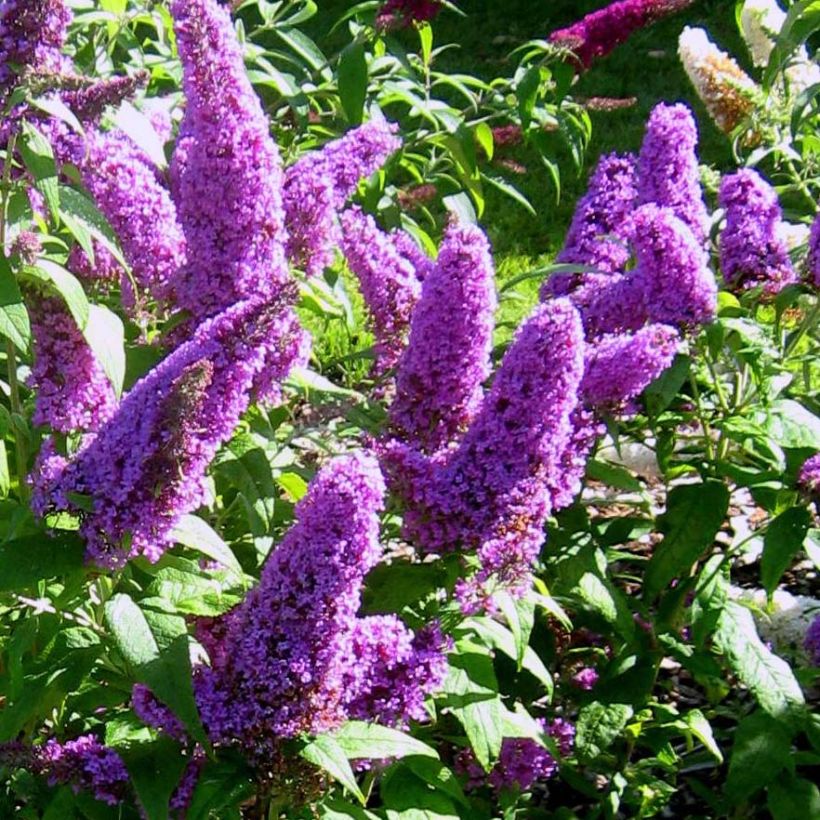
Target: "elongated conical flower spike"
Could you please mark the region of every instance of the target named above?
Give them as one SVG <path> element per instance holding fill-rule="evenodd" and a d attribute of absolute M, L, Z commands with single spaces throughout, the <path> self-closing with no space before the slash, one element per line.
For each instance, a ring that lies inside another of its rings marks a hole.
<path fill-rule="evenodd" d="M 155 562 L 173 542 L 172 531 L 182 516 L 196 509 L 207 499 L 205 471 L 220 445 L 229 439 L 250 401 L 252 390 L 261 370 L 278 361 L 282 370 L 303 355 L 302 332 L 286 296 L 279 304 L 257 299 L 242 302 L 201 325 L 190 340 L 182 345 L 129 391 L 116 413 L 70 462 L 61 464 L 47 448 L 36 478 L 34 506 L 41 513 L 50 509 L 71 510 L 82 515 L 81 533 L 86 539 L 88 559 L 102 566 L 115 567 L 140 554 Z M 77 494 L 88 497 L 88 503 L 77 506 Z"/>
<path fill-rule="evenodd" d="M 27 68 L 57 72 L 65 70 L 69 64 L 68 59 L 60 53 L 64 44 L 71 14 L 63 0 L 3 0 L 0 4 L 0 103 L 7 96 L 14 84 L 15 72 Z"/>
<path fill-rule="evenodd" d="M 820 216 L 816 216 L 812 224 L 809 237 L 807 263 L 807 269 L 809 282 L 816 288 L 820 289 Z"/>
<path fill-rule="evenodd" d="M 587 192 L 578 202 L 563 248 L 556 258 L 557 263 L 587 266 L 607 273 L 623 272 L 630 257 L 628 242 L 631 232 L 631 213 L 635 206 L 636 193 L 635 182 L 635 157 L 610 154 L 601 157 L 590 179 Z M 542 298 L 564 295 L 573 290 L 585 280 L 585 275 L 576 273 L 560 273 L 552 275 L 543 288 Z"/>
<path fill-rule="evenodd" d="M 124 133 L 91 131 L 86 141 L 85 151 L 80 163 L 83 181 L 91 193 L 98 207 L 115 231 L 125 258 L 131 268 L 137 286 L 147 291 L 154 300 L 168 303 L 177 273 L 186 260 L 186 242 L 173 201 L 147 156 Z M 138 294 L 133 294 L 129 279 L 123 277 L 122 284 L 124 301 L 129 307 L 137 300 Z M 85 267 L 81 258 L 73 263 L 82 272 Z M 103 262 L 109 256 L 103 249 Z"/>
<path fill-rule="evenodd" d="M 41 296 L 30 301 L 29 306 L 35 357 L 30 383 L 37 392 L 33 420 L 36 425 L 47 425 L 61 433 L 96 431 L 115 413 L 117 401 L 112 384 L 63 302 L 57 298 Z"/>
<path fill-rule="evenodd" d="M 698 135 L 695 121 L 689 109 L 683 104 L 669 105 L 661 103 L 654 108 L 649 118 L 639 156 L 637 189 L 639 205 L 650 203 L 670 208 L 678 218 L 687 224 L 699 242 L 704 242 L 707 233 L 708 219 L 699 178 L 697 150 Z"/>
<path fill-rule="evenodd" d="M 740 67 L 733 58 L 711 42 L 705 30 L 686 27 L 680 35 L 678 52 L 682 64 L 694 88 L 718 128 L 728 135 L 751 114 L 762 94 L 761 90 L 756 84 Z"/>
<path fill-rule="evenodd" d="M 198 320 L 216 314 L 237 301 L 259 295 L 276 295 L 289 279 L 284 249 L 286 238 L 282 200 L 283 175 L 278 148 L 269 134 L 269 125 L 245 71 L 242 52 L 227 11 L 214 0 L 175 0 L 171 5 L 183 73 L 183 87 L 187 104 L 172 164 L 172 188 L 188 247 L 187 264 L 182 267 L 174 286 L 178 303 Z"/>
<path fill-rule="evenodd" d="M 310 275 L 318 273 L 332 261 L 334 248 L 338 246 L 340 239 L 337 214 L 355 191 L 361 179 L 371 176 L 401 145 L 400 139 L 394 135 L 395 127 L 382 120 L 376 119 L 350 131 L 342 137 L 327 144 L 321 150 L 309 152 L 288 169 L 285 176 L 284 201 L 288 239 L 287 253 L 290 260 Z"/>
<path fill-rule="evenodd" d="M 567 299 L 544 302 L 522 326 L 507 353 L 476 418 L 457 449 L 445 460 L 424 460 L 415 450 L 394 444 L 386 446 L 383 459 L 394 487 L 407 504 L 404 520 L 407 537 L 424 549 L 435 551 L 457 550 L 477 553 L 481 568 L 476 575 L 460 587 L 459 594 L 465 607 L 484 606 L 496 586 L 520 593 L 528 581 L 531 567 L 544 540 L 543 525 L 552 505 L 548 488 L 572 434 L 570 418 L 578 403 L 578 390 L 583 373 L 584 349 L 583 329 L 578 313 Z"/>
<path fill-rule="evenodd" d="M 403 440 L 431 453 L 453 441 L 465 430 L 474 417 L 483 397 L 482 385 L 489 375 L 496 300 L 493 264 L 487 239 L 478 227 L 453 224 L 446 231 L 435 267 L 424 281 L 421 298 L 413 313 L 409 341 L 398 367 L 396 377 L 396 395 L 389 412 L 390 424 L 395 434 Z"/>
<path fill-rule="evenodd" d="M 344 671 L 347 664 L 356 662 L 350 652 L 363 579 L 380 558 L 379 514 L 383 507 L 384 483 L 376 460 L 366 454 L 356 453 L 333 460 L 317 474 L 296 509 L 296 522 L 267 561 L 258 587 L 252 591 L 238 609 L 231 612 L 223 652 L 212 656 L 212 666 L 199 668 L 195 682 L 198 704 L 204 724 L 214 742 L 242 744 L 248 751 L 263 753 L 274 741 L 307 732 L 315 735 L 333 729 L 345 719 Z"/>
<path fill-rule="evenodd" d="M 420 296 L 421 284 L 411 261 L 400 252 L 393 237 L 380 229 L 372 217 L 354 206 L 342 213 L 342 250 L 352 271 L 357 277 L 367 306 L 376 340 L 376 359 L 374 371 L 378 376 L 396 365 L 404 347 L 413 310 Z"/>
<path fill-rule="evenodd" d="M 767 295 L 775 294 L 798 278 L 791 261 L 786 243 L 781 233 L 782 213 L 776 192 L 755 170 L 744 169 L 723 178 L 721 183 L 719 201 L 726 214 L 726 225 L 720 236 L 720 259 L 723 276 L 727 283 L 743 289 L 761 285 Z"/>

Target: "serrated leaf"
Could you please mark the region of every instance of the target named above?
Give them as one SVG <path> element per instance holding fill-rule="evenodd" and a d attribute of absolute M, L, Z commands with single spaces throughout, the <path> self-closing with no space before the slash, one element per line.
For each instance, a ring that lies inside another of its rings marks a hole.
<path fill-rule="evenodd" d="M 802 691 L 789 665 L 770 651 L 759 638 L 751 612 L 735 602 L 727 602 L 718 621 L 715 636 L 715 643 L 725 656 L 729 665 L 744 685 L 752 691 L 761 707 L 774 718 L 795 718 L 802 714 L 805 701 Z"/>
<path fill-rule="evenodd" d="M 657 548 L 647 567 L 644 585 L 644 594 L 647 599 L 655 597 L 676 577 L 688 575 L 692 567 L 712 545 L 728 511 L 729 493 L 723 483 L 710 481 L 702 484 L 685 485 L 674 488 L 668 495 L 667 508 L 660 522 L 665 538 Z"/>
<path fill-rule="evenodd" d="M 341 746 L 332 735 L 320 735 L 302 748 L 299 752 L 300 756 L 327 773 L 341 784 L 349 791 L 365 806 L 366 801 L 365 797 L 357 783 L 348 758 Z"/>
<path fill-rule="evenodd" d="M 715 740 L 711 725 L 701 711 L 697 709 L 693 709 L 685 715 L 684 722 L 693 735 L 698 738 L 717 761 L 719 763 L 723 763 L 723 755 Z"/>
<path fill-rule="evenodd" d="M 609 747 L 622 732 L 633 713 L 632 707 L 625 704 L 606 704 L 596 701 L 583 707 L 579 715 L 576 725 L 575 749 L 579 755 L 587 759 L 594 759 Z"/>
<path fill-rule="evenodd" d="M 820 419 L 797 401 L 788 399 L 775 402 L 765 414 L 764 427 L 769 434 L 781 447 L 820 450 Z"/>
<path fill-rule="evenodd" d="M 764 546 L 761 558 L 761 583 L 770 597 L 778 585 L 783 574 L 795 557 L 802 549 L 812 521 L 809 511 L 804 507 L 792 507 L 779 515 L 769 524 L 764 536 Z"/>
<path fill-rule="evenodd" d="M 172 532 L 173 537 L 178 543 L 198 551 L 227 568 L 241 574 L 243 570 L 236 557 L 229 547 L 207 522 L 195 515 L 189 514 L 182 517 Z"/>

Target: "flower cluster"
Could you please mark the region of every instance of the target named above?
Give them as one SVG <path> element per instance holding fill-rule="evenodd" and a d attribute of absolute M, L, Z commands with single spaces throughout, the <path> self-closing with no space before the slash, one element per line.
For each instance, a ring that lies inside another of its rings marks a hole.
<path fill-rule="evenodd" d="M 55 430 L 64 433 L 75 431 L 95 431 L 111 418 L 117 407 L 117 401 L 112 384 L 63 302 L 59 298 L 38 296 L 30 301 L 29 312 L 34 343 L 35 360 L 30 379 L 31 386 L 37 390 L 34 424 L 49 425 Z"/>
<path fill-rule="evenodd" d="M 398 366 L 396 377 L 396 395 L 390 407 L 390 424 L 397 437 L 431 453 L 456 440 L 473 419 L 483 397 L 482 384 L 490 374 L 490 359 L 496 302 L 493 264 L 487 239 L 477 227 L 454 224 L 446 231 L 434 268 L 424 280 L 420 301 L 413 312 L 407 349 Z"/>
<path fill-rule="evenodd" d="M 428 22 L 435 18 L 443 8 L 441 0 L 386 0 L 377 11 L 376 22 L 377 29 L 387 30 L 399 27 L 407 27 L 413 24 Z"/>
<path fill-rule="evenodd" d="M 618 46 L 626 42 L 633 33 L 692 4 L 693 0 L 618 0 L 587 15 L 570 26 L 553 32 L 548 39 L 552 43 L 570 49 L 582 67 L 587 68 L 596 60 L 606 56 Z"/>
<path fill-rule="evenodd" d="M 728 135 L 749 116 L 755 108 L 762 92 L 756 84 L 740 67 L 734 59 L 711 42 L 705 30 L 698 28 L 685 27 L 679 38 L 679 54 L 681 62 L 695 90 L 719 129 Z"/>
<path fill-rule="evenodd" d="M 341 216 L 342 234 L 341 246 L 351 270 L 357 277 L 370 315 L 376 339 L 375 353 L 376 357 L 375 373 L 379 375 L 394 367 L 401 355 L 413 311 L 421 293 L 421 283 L 412 258 L 408 258 L 403 246 L 397 242 L 396 234 L 386 234 L 377 225 L 372 216 L 366 214 L 356 206 L 345 211 Z"/>
<path fill-rule="evenodd" d="M 801 468 L 798 478 L 798 484 L 806 493 L 810 497 L 816 499 L 820 499 L 820 452 L 805 461 Z"/>
<path fill-rule="evenodd" d="M 135 684 L 132 689 L 131 703 L 133 711 L 138 718 L 147 725 L 164 732 L 170 737 L 182 742 L 186 740 L 186 733 L 182 724 L 169 708 L 159 702 L 148 687 L 142 684 Z"/>
<path fill-rule="evenodd" d="M 84 183 L 93 197 L 97 206 L 116 232 L 121 248 L 138 287 L 146 290 L 156 301 L 169 302 L 177 273 L 186 260 L 186 243 L 174 204 L 146 155 L 124 134 L 117 132 L 104 133 L 91 131 L 83 147 L 83 155 L 79 162 Z M 84 254 L 73 257 L 75 271 L 81 275 L 90 273 L 92 279 L 109 279 L 118 267 L 109 253 L 98 245 L 99 253 L 95 250 L 95 264 L 91 266 Z M 133 292 L 128 278 L 122 271 L 121 282 L 125 304 L 132 305 L 139 299 Z"/>
<path fill-rule="evenodd" d="M 176 0 L 171 5 L 183 73 L 183 87 L 187 105 L 172 160 L 172 190 L 187 244 L 187 260 L 174 279 L 176 301 L 197 320 L 213 316 L 241 299 L 263 295 L 274 297 L 287 285 L 288 273 L 285 252 L 285 219 L 282 201 L 283 173 L 278 149 L 269 133 L 269 125 L 245 71 L 242 52 L 227 12 L 213 0 Z"/>
<path fill-rule="evenodd" d="M 46 447 L 35 475 L 34 508 L 41 514 L 50 509 L 72 510 L 82 515 L 81 533 L 86 538 L 88 559 L 113 568 L 140 554 L 156 561 L 173 540 L 173 529 L 181 517 L 207 500 L 205 472 L 218 447 L 229 438 L 250 401 L 253 388 L 263 370 L 265 379 L 281 378 L 304 354 L 303 334 L 286 298 L 278 303 L 259 299 L 240 302 L 217 317 L 202 324 L 187 343 L 183 344 L 130 390 L 113 416 L 71 461 L 61 464 Z M 78 509 L 75 494 L 90 498 L 90 509 Z"/>
<path fill-rule="evenodd" d="M 813 666 L 820 667 L 820 615 L 817 615 L 813 620 L 808 629 L 804 641 L 804 648 Z"/>
<path fill-rule="evenodd" d="M 103 745 L 92 735 L 85 735 L 64 743 L 51 739 L 33 750 L 32 768 L 39 774 L 46 776 L 50 785 L 69 785 L 77 792 L 84 790 L 90 791 L 96 799 L 113 806 L 121 802 L 129 782 L 129 776 L 123 761 L 117 752 Z"/>
<path fill-rule="evenodd" d="M 15 83 L 15 70 L 27 68 L 56 72 L 64 69 L 68 60 L 61 54 L 71 14 L 63 0 L 1 0 L 0 5 L 0 102 L 2 104 Z"/>
<path fill-rule="evenodd" d="M 719 201 L 726 214 L 726 225 L 720 236 L 720 258 L 723 275 L 728 284 L 743 289 L 762 285 L 766 294 L 774 295 L 784 287 L 797 281 L 798 277 L 790 259 L 787 246 L 782 234 L 782 214 L 776 191 L 753 169 L 744 169 L 722 178 Z"/>
<path fill-rule="evenodd" d="M 333 260 L 333 250 L 340 242 L 337 214 L 355 191 L 361 179 L 371 176 L 400 146 L 400 140 L 394 135 L 395 127 L 382 120 L 375 119 L 351 131 L 342 137 L 329 143 L 319 151 L 310 152 L 286 170 L 283 197 L 288 235 L 287 255 L 290 260 L 310 276 L 320 272 Z"/>
<path fill-rule="evenodd" d="M 550 779 L 558 771 L 558 763 L 547 748 L 530 738 L 504 738 L 498 760 L 488 775 L 478 763 L 471 750 L 463 750 L 457 757 L 456 768 L 467 777 L 467 787 L 472 790 L 488 785 L 498 792 L 509 790 L 527 791 L 536 783 Z M 554 740 L 561 755 L 566 756 L 572 752 L 575 735 L 575 727 L 561 717 L 548 724 L 544 719 L 539 721 L 542 731 Z"/>
<path fill-rule="evenodd" d="M 383 505 L 384 483 L 376 460 L 361 452 L 334 459 L 317 474 L 296 509 L 296 521 L 266 564 L 259 584 L 239 607 L 225 616 L 219 648 L 211 653 L 211 666 L 198 668 L 195 680 L 197 701 L 204 724 L 214 742 L 240 745 L 253 757 L 267 755 L 278 741 L 306 732 L 316 734 L 334 729 L 350 715 L 400 722 L 421 716 L 421 699 L 442 680 L 441 637 L 437 632 L 414 635 L 394 618 L 357 618 L 363 578 L 380 558 L 379 513 Z"/>

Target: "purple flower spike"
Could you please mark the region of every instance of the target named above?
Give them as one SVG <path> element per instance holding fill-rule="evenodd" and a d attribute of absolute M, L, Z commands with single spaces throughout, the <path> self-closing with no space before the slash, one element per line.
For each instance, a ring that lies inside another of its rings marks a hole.
<path fill-rule="evenodd" d="M 393 236 L 382 231 L 371 217 L 355 206 L 342 213 L 342 249 L 351 269 L 358 279 L 371 319 L 376 339 L 376 354 L 375 375 L 383 374 L 397 363 L 404 347 L 412 313 L 421 293 L 421 285 L 412 262 L 398 250 Z"/>
<path fill-rule="evenodd" d="M 564 247 L 556 258 L 556 263 L 582 265 L 608 273 L 622 273 L 630 257 L 628 241 L 631 235 L 631 214 L 635 205 L 635 158 L 631 155 L 623 156 L 612 154 L 601 157 L 590 179 L 588 191 L 578 202 Z M 559 274 L 552 275 L 545 285 L 541 297 L 564 295 L 585 280 L 582 274 Z"/>
<path fill-rule="evenodd" d="M 117 407 L 117 401 L 112 384 L 61 299 L 39 296 L 30 305 L 29 311 L 34 341 L 35 360 L 29 384 L 37 390 L 34 423 L 40 425 L 48 425 L 58 432 L 95 431 L 111 418 Z"/>
<path fill-rule="evenodd" d="M 113 806 L 119 804 L 124 798 L 129 782 L 129 776 L 123 761 L 114 750 L 103 745 L 92 735 L 87 735 L 62 743 L 52 738 L 35 750 L 33 765 L 34 770 L 47 777 L 50 785 L 70 785 L 75 792 L 88 791 L 98 800 Z"/>
<path fill-rule="evenodd" d="M 453 441 L 465 430 L 475 415 L 483 397 L 482 385 L 489 375 L 495 309 L 497 304 L 494 280 L 494 268 L 487 239 L 478 227 L 453 224 L 447 230 L 434 268 L 424 281 L 421 298 L 413 313 L 408 346 L 399 364 L 396 377 L 397 392 L 389 413 L 391 426 L 399 438 L 431 453 Z"/>
<path fill-rule="evenodd" d="M 818 215 L 813 222 L 810 233 L 807 265 L 810 284 L 820 291 L 820 215 Z"/>
<path fill-rule="evenodd" d="M 783 219 L 776 192 L 755 170 L 743 169 L 734 174 L 724 177 L 721 184 L 719 202 L 726 212 L 726 225 L 720 237 L 720 261 L 724 278 L 728 284 L 744 289 L 762 285 L 766 295 L 774 295 L 787 285 L 795 283 L 798 277 L 791 262 L 785 240 L 778 234 Z"/>
<path fill-rule="evenodd" d="M 125 135 L 117 132 L 102 133 L 94 131 L 87 138 L 87 151 L 80 166 L 83 180 L 100 210 L 116 231 L 126 261 L 130 264 L 137 286 L 146 289 L 155 300 L 168 303 L 171 296 L 170 289 L 178 271 L 186 260 L 186 243 L 176 210 L 168 192 L 159 181 L 156 171 L 145 154 Z M 122 279 L 124 300 L 129 306 L 136 301 L 129 280 Z M 103 262 L 108 254 L 103 252 Z"/>
<path fill-rule="evenodd" d="M 697 239 L 684 223 L 667 208 L 647 204 L 635 213 L 635 245 L 637 261 L 636 277 L 645 287 L 647 321 L 687 328 L 710 323 L 717 313 L 717 287 L 714 276 L 707 266 L 707 257 Z"/>
<path fill-rule="evenodd" d="M 806 493 L 810 497 L 820 501 L 820 452 L 805 461 L 801 468 L 798 478 L 798 484 Z"/>
<path fill-rule="evenodd" d="M 140 684 L 134 684 L 132 691 L 132 708 L 137 717 L 148 726 L 163 731 L 169 736 L 181 742 L 185 742 L 187 738 L 184 726 L 168 707 L 159 702 L 147 686 Z"/>
<path fill-rule="evenodd" d="M 354 719 L 375 720 L 383 725 L 406 726 L 410 720 L 422 721 L 428 716 L 424 706 L 425 697 L 440 688 L 446 676 L 448 667 L 444 651 L 446 640 L 437 626 L 433 625 L 415 634 L 404 625 L 395 615 L 365 617 L 357 621 L 350 640 L 352 663 L 348 664 L 345 674 L 344 690 L 346 694 L 348 716 Z"/>
<path fill-rule="evenodd" d="M 588 348 L 586 368 L 581 390 L 584 402 L 597 409 L 617 409 L 640 394 L 645 388 L 668 368 L 679 348 L 680 339 L 676 329 L 665 325 L 649 325 L 632 334 L 605 336 Z"/>
<path fill-rule="evenodd" d="M 259 585 L 229 617 L 223 651 L 211 654 L 212 667 L 200 667 L 194 680 L 197 699 L 204 724 L 214 742 L 240 744 L 253 755 L 264 756 L 276 739 L 293 737 L 303 732 L 317 734 L 336 728 L 345 718 L 345 670 L 357 661 L 351 653 L 351 642 L 364 577 L 380 558 L 379 519 L 385 488 L 377 462 L 370 455 L 355 453 L 332 460 L 316 475 L 296 509 L 296 521 L 266 563 Z"/>
<path fill-rule="evenodd" d="M 183 73 L 183 84 L 187 105 L 172 163 L 172 188 L 188 247 L 188 260 L 173 284 L 179 304 L 199 320 L 216 314 L 240 300 L 257 296 L 275 297 L 285 286 L 289 277 L 285 255 L 286 232 L 282 198 L 283 176 L 278 148 L 269 134 L 268 123 L 246 73 L 242 53 L 227 11 L 214 0 L 175 0 L 171 5 Z"/>
<path fill-rule="evenodd" d="M 698 136 L 695 121 L 690 110 L 683 104 L 669 105 L 663 103 L 656 106 L 651 113 L 639 155 L 637 188 L 639 205 L 651 203 L 672 209 L 676 216 L 689 226 L 698 243 L 703 244 L 707 235 L 708 217 L 703 198 L 699 177 L 697 150 Z"/>
<path fill-rule="evenodd" d="M 820 667 L 820 615 L 817 615 L 813 620 L 806 633 L 804 641 L 804 647 L 813 666 Z"/>
<path fill-rule="evenodd" d="M 596 669 L 592 667 L 585 667 L 574 674 L 571 679 L 572 684 L 583 691 L 589 691 L 593 689 L 599 678 L 599 675 Z"/>
<path fill-rule="evenodd" d="M 51 72 L 63 72 L 70 62 L 60 52 L 65 42 L 71 14 L 63 0 L 3 0 L 0 4 L 0 103 L 4 102 L 15 83 L 15 71 L 28 67 Z"/>
<path fill-rule="evenodd" d="M 286 295 L 279 304 L 253 300 L 240 303 L 200 326 L 187 343 L 183 344 L 131 389 L 114 415 L 69 463 L 61 465 L 47 448 L 37 476 L 33 505 L 41 514 L 50 509 L 71 510 L 83 516 L 80 532 L 86 539 L 88 559 L 104 567 L 120 567 L 130 558 L 142 555 L 155 562 L 173 542 L 172 531 L 182 516 L 202 505 L 208 497 L 205 471 L 220 445 L 229 439 L 249 404 L 254 386 L 271 362 L 293 362 L 301 354 L 303 334 Z M 90 511 L 75 507 L 74 494 L 89 496 Z"/>

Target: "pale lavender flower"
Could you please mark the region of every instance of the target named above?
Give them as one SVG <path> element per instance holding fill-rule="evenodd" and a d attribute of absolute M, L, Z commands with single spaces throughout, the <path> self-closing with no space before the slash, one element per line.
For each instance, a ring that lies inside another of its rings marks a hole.
<path fill-rule="evenodd" d="M 395 366 L 403 350 L 413 311 L 420 296 L 421 286 L 412 263 L 397 249 L 393 238 L 378 227 L 373 217 L 364 213 L 356 206 L 343 212 L 341 219 L 342 227 L 342 249 L 352 271 L 358 279 L 370 316 L 376 340 L 376 361 L 374 371 L 378 376 Z"/>
<path fill-rule="evenodd" d="M 286 238 L 282 200 L 283 175 L 278 148 L 270 136 L 268 123 L 246 73 L 242 53 L 228 12 L 214 0 L 175 0 L 171 5 L 183 73 L 183 87 L 187 104 L 171 167 L 172 189 L 187 242 L 188 256 L 173 285 L 178 302 L 198 320 L 218 313 L 239 300 L 257 296 L 277 296 L 289 279 L 284 249 Z"/>
<path fill-rule="evenodd" d="M 722 178 L 719 201 L 726 213 L 726 225 L 720 236 L 720 259 L 723 276 L 728 284 L 744 289 L 762 285 L 765 294 L 774 295 L 787 285 L 795 283 L 798 277 L 791 262 L 785 241 L 779 234 L 782 215 L 776 192 L 757 172 L 751 169 L 744 169 Z"/>
<path fill-rule="evenodd" d="M 593 689 L 599 678 L 599 674 L 594 667 L 584 667 L 574 674 L 571 679 L 572 684 L 583 691 L 589 691 Z"/>
<path fill-rule="evenodd" d="M 423 283 L 421 299 L 413 312 L 408 345 L 398 365 L 396 376 L 396 395 L 389 411 L 391 428 L 399 438 L 427 452 L 433 452 L 453 441 L 465 430 L 474 417 L 483 398 L 482 384 L 489 377 L 496 299 L 493 264 L 488 241 L 479 227 L 452 224 L 446 231 L 436 264 Z"/>
<path fill-rule="evenodd" d="M 229 439 L 251 399 L 253 389 L 263 369 L 281 373 L 303 354 L 303 334 L 289 303 L 292 297 L 288 294 L 278 303 L 247 299 L 199 327 L 189 341 L 179 347 L 130 390 L 115 414 L 63 469 L 49 450 L 35 472 L 33 506 L 41 514 L 50 509 L 75 511 L 82 517 L 80 532 L 86 539 L 88 559 L 106 567 L 117 567 L 139 554 L 155 562 L 173 542 L 172 530 L 184 514 L 191 512 L 207 500 L 206 470 L 218 447 Z M 88 497 L 89 510 L 77 505 L 77 494 Z"/>
<path fill-rule="evenodd" d="M 698 135 L 695 121 L 690 110 L 683 104 L 670 105 L 662 103 L 653 108 L 648 121 L 638 161 L 637 191 L 639 204 L 653 204 L 669 208 L 690 228 L 698 243 L 704 243 L 707 234 L 708 218 L 699 178 L 697 150 Z"/>
<path fill-rule="evenodd" d="M 61 299 L 35 294 L 35 298 L 29 300 L 29 312 L 34 343 L 34 361 L 29 384 L 37 391 L 33 423 L 47 426 L 61 433 L 98 430 L 116 412 L 117 400 L 112 384 Z"/>

